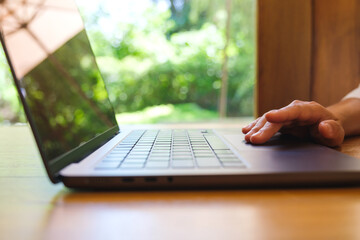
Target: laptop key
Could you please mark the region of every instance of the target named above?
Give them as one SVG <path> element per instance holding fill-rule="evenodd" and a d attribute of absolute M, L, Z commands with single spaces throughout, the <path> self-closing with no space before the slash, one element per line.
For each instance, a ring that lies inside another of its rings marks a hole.
<path fill-rule="evenodd" d="M 217 155 L 224 154 L 232 154 L 234 153 L 230 150 L 215 150 L 215 152 Z"/>
<path fill-rule="evenodd" d="M 139 169 L 144 167 L 144 163 L 129 163 L 125 162 L 121 164 L 120 167 L 120 168 L 125 169 Z"/>
<path fill-rule="evenodd" d="M 232 158 L 228 157 L 230 158 L 219 158 L 221 162 L 241 162 L 241 160 L 239 158 L 235 157 L 230 157 Z"/>
<path fill-rule="evenodd" d="M 142 164 L 146 162 L 146 159 L 127 159 L 129 158 L 125 159 L 123 163 L 130 163 L 128 164 L 135 163 L 142 163 Z"/>
<path fill-rule="evenodd" d="M 219 161 L 218 160 L 214 158 L 215 159 L 211 159 L 199 158 L 201 159 L 196 159 L 197 166 L 200 168 L 214 168 L 221 167 L 221 165 Z"/>
<path fill-rule="evenodd" d="M 177 168 L 208 168 L 231 167 L 246 167 L 236 155 L 224 144 L 220 138 L 213 134 L 207 134 L 203 135 L 198 131 L 192 132 L 188 132 L 184 130 L 166 131 L 165 134 L 161 131 L 147 131 L 141 136 L 139 135 L 125 140 L 116 147 L 113 150 L 109 155 L 104 158 L 102 162 L 98 165 L 97 169 L 111 169 L 119 167 L 123 169 L 156 168 L 165 169 L 170 167 Z"/>
<path fill-rule="evenodd" d="M 223 166 L 226 167 L 231 167 L 242 168 L 246 168 L 246 165 L 244 163 L 240 162 L 222 162 Z"/>
<path fill-rule="evenodd" d="M 192 156 L 175 156 L 171 159 L 173 159 L 173 161 L 187 161 L 185 160 L 189 161 L 192 161 Z"/>
<path fill-rule="evenodd" d="M 215 155 L 211 153 L 205 154 L 196 154 L 195 152 L 195 157 L 215 157 Z"/>
<path fill-rule="evenodd" d="M 238 157 L 237 157 L 233 154 L 231 155 L 217 155 L 220 160 L 231 159 L 238 159 Z"/>
<path fill-rule="evenodd" d="M 216 151 L 217 150 L 227 150 L 230 148 L 228 147 L 224 144 L 220 138 L 214 135 L 210 135 L 206 136 L 207 135 L 203 136 L 206 138 L 209 144 L 212 148 L 213 149 Z"/>
<path fill-rule="evenodd" d="M 149 156 L 148 161 L 160 162 L 158 161 L 166 162 L 170 161 L 170 157 L 150 157 Z"/>

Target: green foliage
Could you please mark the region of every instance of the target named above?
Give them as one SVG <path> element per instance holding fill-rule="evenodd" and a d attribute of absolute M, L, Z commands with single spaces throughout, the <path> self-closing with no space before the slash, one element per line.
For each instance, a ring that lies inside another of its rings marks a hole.
<path fill-rule="evenodd" d="M 150 106 L 169 103 L 174 104 L 193 102 L 204 108 L 211 110 L 217 109 L 221 81 L 225 35 L 225 23 L 227 15 L 225 10 L 224 1 L 186 0 L 171 0 L 168 11 L 162 11 L 158 9 L 155 3 L 141 16 L 147 21 L 129 22 L 116 22 L 116 31 L 112 34 L 103 34 L 91 15 L 85 16 L 91 42 L 100 68 L 106 81 L 110 96 L 116 112 L 131 112 Z M 252 115 L 253 109 L 254 65 L 254 0 L 233 0 L 233 8 L 231 20 L 231 36 L 227 54 L 229 58 L 228 69 L 229 78 L 228 101 L 228 112 L 230 116 L 241 116 Z M 108 42 L 105 48 L 103 42 Z"/>
<path fill-rule="evenodd" d="M 7 63 L 4 53 L 1 48 L 0 55 L 0 122 L 4 121 L 15 122 L 24 122 L 25 118 L 22 107 L 15 88 L 13 82 L 10 70 Z"/>
<path fill-rule="evenodd" d="M 105 27 L 100 22 L 111 17 L 110 8 L 117 6 L 128 7 L 123 1 L 99 0 L 99 5 L 95 7 L 96 1 L 77 0 L 84 18 L 93 49 L 107 86 L 110 98 L 116 112 L 133 112 L 153 105 L 195 103 L 201 107 L 210 111 L 216 111 L 218 107 L 218 101 L 221 84 L 222 67 L 224 59 L 225 29 L 227 14 L 224 0 L 159 0 L 139 1 L 147 4 L 147 9 L 133 19 L 124 21 L 125 17 L 112 18 Z M 228 116 L 248 116 L 253 114 L 254 69 L 255 43 L 254 35 L 255 27 L 255 0 L 232 0 L 231 27 L 231 34 L 227 53 L 229 82 L 228 91 Z M 0 63 L 0 120 L 8 119 L 14 122 L 25 121 L 15 90 L 11 83 L 9 72 L 3 56 L 1 54 Z M 166 3 L 167 9 L 159 7 L 162 3 Z M 129 6 L 137 1 L 128 1 Z M 105 29 L 111 25 L 111 32 Z M 84 92 L 91 91 L 85 87 Z"/>

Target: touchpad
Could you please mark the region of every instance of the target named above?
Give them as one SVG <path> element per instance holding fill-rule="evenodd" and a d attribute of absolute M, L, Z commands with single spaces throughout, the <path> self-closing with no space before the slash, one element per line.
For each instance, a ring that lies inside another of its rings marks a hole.
<path fill-rule="evenodd" d="M 264 144 L 256 145 L 248 143 L 244 140 L 244 134 L 223 134 L 224 139 L 239 151 L 265 151 L 282 150 L 286 151 L 291 150 L 304 150 L 304 148 L 317 148 L 320 146 L 310 142 L 293 137 L 287 135 L 277 134 Z"/>

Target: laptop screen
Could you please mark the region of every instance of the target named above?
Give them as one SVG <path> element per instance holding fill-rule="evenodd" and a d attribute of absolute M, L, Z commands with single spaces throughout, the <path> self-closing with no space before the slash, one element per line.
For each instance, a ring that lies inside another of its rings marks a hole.
<path fill-rule="evenodd" d="M 96 62 L 78 10 L 73 0 L 5 0 L 0 3 L 0 15 L 2 34 L 2 41 L 12 68 L 15 81 L 24 103 L 26 112 L 33 129 L 42 154 L 46 161 L 50 162 L 75 149 L 76 149 L 105 132 L 118 129 L 113 110 L 108 98 L 108 94 Z"/>

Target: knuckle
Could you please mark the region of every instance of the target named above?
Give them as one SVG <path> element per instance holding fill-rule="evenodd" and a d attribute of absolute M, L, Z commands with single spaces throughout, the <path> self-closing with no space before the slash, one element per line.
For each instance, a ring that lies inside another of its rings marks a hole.
<path fill-rule="evenodd" d="M 319 103 L 314 101 L 310 101 L 312 102 L 309 102 L 309 105 L 316 111 L 321 111 L 325 109 L 325 107 Z"/>
<path fill-rule="evenodd" d="M 318 103 L 314 101 L 310 101 L 308 104 L 311 106 L 318 108 L 322 106 Z"/>
<path fill-rule="evenodd" d="M 262 117 L 266 116 L 265 115 L 274 111 L 274 109 L 272 110 L 270 110 L 265 113 Z"/>
<path fill-rule="evenodd" d="M 317 104 L 313 106 L 313 111 L 316 112 L 320 114 L 321 113 L 323 113 L 324 109 L 325 109 L 322 105 L 318 104 Z"/>
<path fill-rule="evenodd" d="M 293 100 L 290 105 L 297 105 L 303 103 L 303 101 L 297 100 Z"/>
<path fill-rule="evenodd" d="M 259 125 L 261 124 L 262 126 L 265 120 L 266 121 L 265 115 L 264 115 L 260 117 L 256 120 L 256 124 Z"/>
<path fill-rule="evenodd" d="M 292 107 L 293 111 L 297 112 L 301 111 L 301 108 L 299 104 L 294 105 Z"/>
<path fill-rule="evenodd" d="M 253 133 L 254 132 L 257 132 L 262 129 L 262 126 L 256 126 L 252 128 Z"/>

